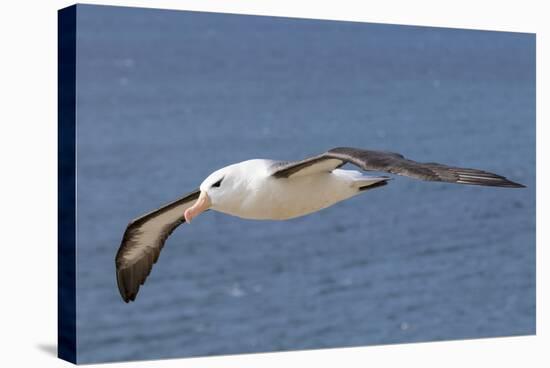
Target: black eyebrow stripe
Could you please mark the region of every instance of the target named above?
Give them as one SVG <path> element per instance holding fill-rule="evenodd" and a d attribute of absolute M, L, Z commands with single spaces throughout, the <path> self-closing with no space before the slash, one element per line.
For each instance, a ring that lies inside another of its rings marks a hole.
<path fill-rule="evenodd" d="M 213 184 L 212 183 L 212 187 L 219 187 L 221 184 L 224 178 L 223 176 L 222 178 L 218 180 L 218 181 Z"/>

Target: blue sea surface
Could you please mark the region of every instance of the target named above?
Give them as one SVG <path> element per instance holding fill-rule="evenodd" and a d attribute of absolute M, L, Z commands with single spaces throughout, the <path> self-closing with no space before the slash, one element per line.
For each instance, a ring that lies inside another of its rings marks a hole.
<path fill-rule="evenodd" d="M 167 358 L 535 334 L 535 35 L 527 34 L 328 21 L 79 5 L 77 12 L 77 346 L 79 363 Z M 308 216 L 283 222 L 244 220 L 211 211 L 175 230 L 134 303 L 123 303 L 116 285 L 114 258 L 128 221 L 194 190 L 212 170 L 249 158 L 301 159 L 340 145 L 394 151 L 416 160 L 477 168 L 499 173 L 528 186 L 522 190 L 443 184 L 397 177 L 388 185 Z"/>

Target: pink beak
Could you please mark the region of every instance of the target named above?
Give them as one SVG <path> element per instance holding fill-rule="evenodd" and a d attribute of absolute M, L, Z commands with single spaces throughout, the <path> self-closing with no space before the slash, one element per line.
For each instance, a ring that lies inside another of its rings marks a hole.
<path fill-rule="evenodd" d="M 184 212 L 184 217 L 187 223 L 191 223 L 192 219 L 193 219 L 200 214 L 208 209 L 211 205 L 211 201 L 206 192 L 201 191 L 199 197 L 195 203 Z"/>

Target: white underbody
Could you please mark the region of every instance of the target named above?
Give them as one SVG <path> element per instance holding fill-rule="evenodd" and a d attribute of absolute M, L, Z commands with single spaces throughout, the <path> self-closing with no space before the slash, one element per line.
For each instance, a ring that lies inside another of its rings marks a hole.
<path fill-rule="evenodd" d="M 359 188 L 371 185 L 387 179 L 378 177 L 367 176 L 358 171 L 337 169 L 330 171 L 317 172 L 305 175 L 298 175 L 287 178 L 276 178 L 270 175 L 270 161 L 264 160 L 250 160 L 232 166 L 231 171 L 238 171 L 236 177 L 243 178 L 232 182 L 225 179 L 221 187 L 231 185 L 233 194 L 229 200 L 225 197 L 223 201 L 213 201 L 211 209 L 242 218 L 261 220 L 284 220 L 309 214 L 330 206 L 361 193 Z"/>

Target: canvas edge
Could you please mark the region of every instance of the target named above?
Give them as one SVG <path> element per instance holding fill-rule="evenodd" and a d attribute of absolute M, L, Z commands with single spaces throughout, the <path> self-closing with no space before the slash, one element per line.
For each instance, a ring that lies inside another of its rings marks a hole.
<path fill-rule="evenodd" d="M 58 358 L 77 364 L 76 323 L 76 16 L 77 6 L 73 5 L 58 11 Z"/>

